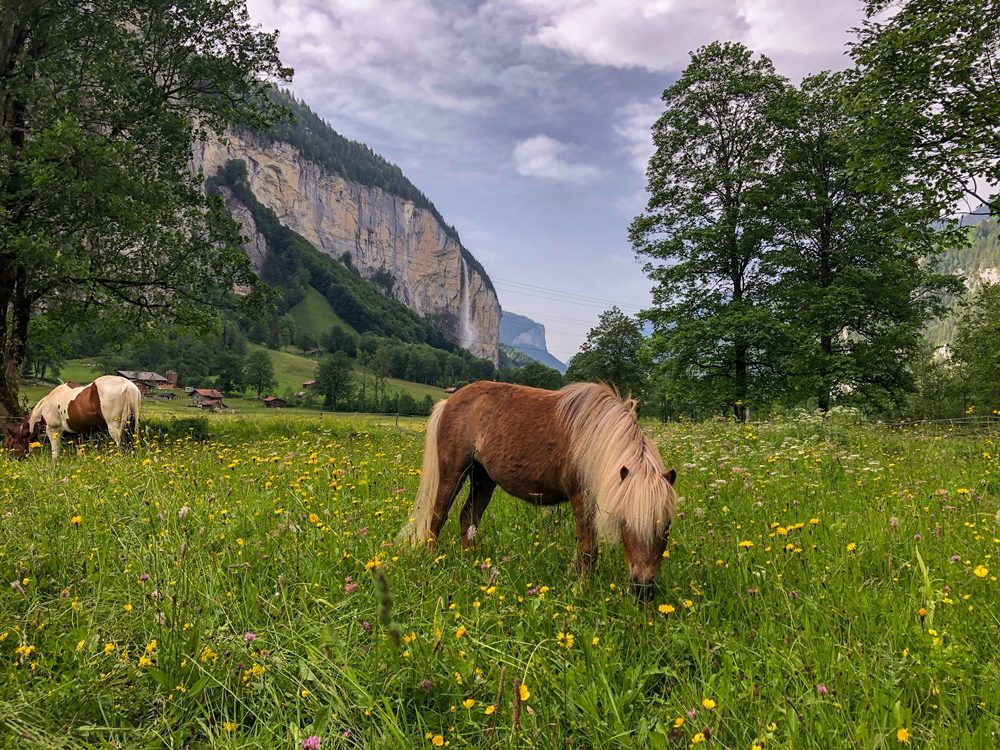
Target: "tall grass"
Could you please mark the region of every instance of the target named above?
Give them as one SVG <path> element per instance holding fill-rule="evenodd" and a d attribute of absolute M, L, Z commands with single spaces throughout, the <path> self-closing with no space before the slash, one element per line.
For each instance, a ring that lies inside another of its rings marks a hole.
<path fill-rule="evenodd" d="M 0 455 L 0 660 L 0 747 L 296 747 L 315 734 L 324 747 L 542 747 L 671 748 L 703 743 L 721 747 L 993 747 L 1000 706 L 1000 667 L 996 652 L 998 520 L 995 435 L 922 425 L 894 430 L 840 420 L 795 419 L 747 427 L 726 423 L 649 426 L 685 497 L 659 578 L 660 596 L 648 607 L 632 600 L 621 549 L 603 549 L 596 574 L 584 581 L 569 573 L 575 542 L 570 508 L 543 511 L 498 493 L 477 533 L 474 552 L 462 553 L 452 520 L 434 553 L 398 547 L 392 539 L 407 517 L 419 479 L 422 432 L 330 417 L 305 421 L 270 416 L 266 419 L 212 417 L 206 443 L 183 436 L 153 438 L 132 458 L 96 443 L 54 465 L 43 448 L 21 463 Z M 388 592 L 375 590 L 378 570 L 387 575 Z"/>

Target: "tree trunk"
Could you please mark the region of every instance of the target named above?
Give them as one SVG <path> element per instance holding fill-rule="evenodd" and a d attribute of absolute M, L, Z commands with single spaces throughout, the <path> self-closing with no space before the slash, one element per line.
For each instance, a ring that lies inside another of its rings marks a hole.
<path fill-rule="evenodd" d="M 3 366 L 0 370 L 0 422 L 23 417 L 23 411 L 18 401 L 20 382 L 25 354 L 31 303 L 26 290 L 26 273 L 11 258 L 1 258 L 0 263 L 0 299 L 10 300 L 0 310 L 0 350 Z"/>
<path fill-rule="evenodd" d="M 820 342 L 825 361 L 824 365 L 819 373 L 822 380 L 820 387 L 821 388 L 818 399 L 818 405 L 820 410 L 825 413 L 829 411 L 830 405 L 830 391 L 825 364 L 830 362 L 833 350 L 832 343 L 832 337 L 828 335 L 822 335 Z"/>

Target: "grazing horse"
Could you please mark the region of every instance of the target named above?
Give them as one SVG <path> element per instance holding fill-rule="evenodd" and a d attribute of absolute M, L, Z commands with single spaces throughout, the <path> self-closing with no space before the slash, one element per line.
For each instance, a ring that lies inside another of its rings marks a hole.
<path fill-rule="evenodd" d="M 665 470 L 655 444 L 642 434 L 634 414 L 635 401 L 624 402 L 607 386 L 586 383 L 574 384 L 555 392 L 515 385 L 482 381 L 464 387 L 434 408 L 427 426 L 422 474 L 411 522 L 398 535 L 414 544 L 432 547 L 466 478 L 470 478 L 470 494 L 460 514 L 461 541 L 466 550 L 497 485 L 508 493 L 538 506 L 570 502 L 575 516 L 578 547 L 576 563 L 581 572 L 592 570 L 596 564 L 598 542 L 622 542 L 635 596 L 645 600 L 652 597 L 677 499 L 673 485 L 677 472 Z"/>
<path fill-rule="evenodd" d="M 81 435 L 93 432 L 107 430 L 118 447 L 132 447 L 137 433 L 141 395 L 135 384 L 120 376 L 101 376 L 89 385 L 61 384 L 40 400 L 17 428 L 8 430 L 9 434 L 5 444 L 19 459 L 28 452 L 30 443 L 37 439 L 43 423 L 50 440 L 53 460 L 58 460 L 60 451 L 60 438 L 62 434 Z"/>

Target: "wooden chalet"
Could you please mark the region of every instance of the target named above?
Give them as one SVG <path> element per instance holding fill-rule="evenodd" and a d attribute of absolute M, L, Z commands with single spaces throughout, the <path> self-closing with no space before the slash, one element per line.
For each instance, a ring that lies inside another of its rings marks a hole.
<path fill-rule="evenodd" d="M 167 378 L 162 376 L 157 373 L 148 371 L 134 371 L 118 370 L 116 374 L 127 379 L 135 384 L 143 395 L 147 395 L 160 388 L 174 388 L 176 381 L 173 383 Z"/>
<path fill-rule="evenodd" d="M 218 391 L 213 389 L 195 389 L 190 392 L 190 395 L 192 405 L 199 406 L 205 401 L 221 401 L 224 397 L 224 395 Z"/>
<path fill-rule="evenodd" d="M 267 408 L 287 408 L 287 403 L 283 400 L 276 397 L 268 397 L 263 399 L 264 405 Z"/>

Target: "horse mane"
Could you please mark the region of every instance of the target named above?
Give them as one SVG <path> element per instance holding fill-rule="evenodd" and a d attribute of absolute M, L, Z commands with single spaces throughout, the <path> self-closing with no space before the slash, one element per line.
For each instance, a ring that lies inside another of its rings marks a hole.
<path fill-rule="evenodd" d="M 665 469 L 656 446 L 642 433 L 636 418 L 636 401 L 628 397 L 624 403 L 618 393 L 607 386 L 590 383 L 578 383 L 561 388 L 558 415 L 563 422 L 569 436 L 571 455 L 583 483 L 587 500 L 591 505 L 598 537 L 609 543 L 617 542 L 621 535 L 621 523 L 625 522 L 642 543 L 651 543 L 672 521 L 677 498 L 675 491 L 664 478 Z M 628 476 L 622 481 L 621 468 L 628 468 Z"/>

